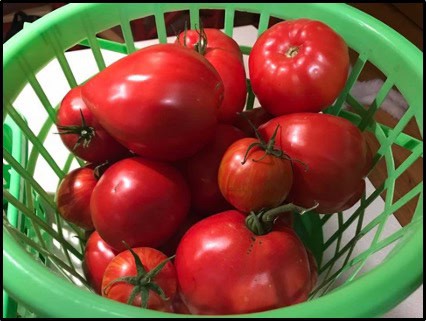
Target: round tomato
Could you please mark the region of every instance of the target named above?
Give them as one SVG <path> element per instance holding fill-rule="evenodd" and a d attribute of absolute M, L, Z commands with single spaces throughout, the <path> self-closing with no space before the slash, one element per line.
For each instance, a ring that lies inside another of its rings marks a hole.
<path fill-rule="evenodd" d="M 213 42 L 210 44 L 210 39 L 205 29 L 199 30 L 188 30 L 179 35 L 176 42 L 194 48 L 208 60 L 215 68 L 219 74 L 223 82 L 224 90 L 224 98 L 220 107 L 218 118 L 219 122 L 227 123 L 231 123 L 237 118 L 237 113 L 242 111 L 245 105 L 247 93 L 246 75 L 244 65 L 240 58 L 241 52 L 237 44 L 238 51 L 233 48 L 229 49 L 230 45 L 236 42 L 224 33 L 219 30 L 217 31 L 222 34 L 221 38 L 216 32 L 209 32 L 210 35 L 214 33 Z M 194 40 L 198 41 L 194 45 Z"/>
<path fill-rule="evenodd" d="M 64 176 L 58 187 L 56 195 L 56 201 L 58 212 L 66 221 L 74 224 L 86 230 L 93 230 L 94 227 L 91 215 L 90 204 L 91 196 L 94 189 L 97 184 L 93 165 L 79 168 L 73 170 Z"/>
<path fill-rule="evenodd" d="M 179 226 L 185 219 L 189 211 L 190 203 L 190 194 L 188 186 L 180 172 L 169 164 L 144 159 L 139 156 L 118 161 L 107 169 L 98 181 L 91 198 L 90 205 L 94 226 L 102 238 L 111 246 L 118 250 L 124 250 L 123 240 L 131 247 L 143 246 L 156 247 L 160 246 L 177 231 Z"/>
<path fill-rule="evenodd" d="M 228 147 L 234 142 L 245 137 L 244 133 L 238 129 L 230 125 L 224 124 L 219 124 L 216 129 L 215 135 L 211 143 L 195 155 L 185 161 L 182 166 L 189 186 L 191 191 L 191 206 L 194 213 L 201 217 L 211 215 L 227 209 L 233 208 L 225 199 L 222 195 L 218 185 L 218 170 L 223 156 Z"/>
<path fill-rule="evenodd" d="M 311 284 L 308 258 L 303 244 L 296 234 L 293 229 L 284 226 L 274 229 L 265 235 L 258 235 L 252 232 L 245 224 L 246 214 L 235 210 L 230 210 L 205 218 L 197 223 L 183 236 L 176 253 L 175 264 L 181 297 L 191 313 L 196 314 L 233 314 L 257 312 L 291 305 L 305 301 L 308 296 Z"/>
<path fill-rule="evenodd" d="M 241 130 L 249 137 L 255 137 L 255 131 L 253 127 L 257 128 L 268 121 L 274 117 L 267 112 L 262 107 L 258 107 L 238 113 L 233 125 Z M 249 123 L 252 122 L 253 126 Z"/>
<path fill-rule="evenodd" d="M 175 267 L 170 261 L 165 254 L 153 248 L 145 247 L 139 247 L 124 251 L 113 258 L 106 268 L 102 282 L 102 295 L 110 299 L 140 307 L 161 311 L 172 312 L 172 303 L 177 291 L 177 283 Z"/>
<path fill-rule="evenodd" d="M 253 91 L 261 104 L 268 112 L 276 116 L 296 112 L 319 112 L 333 103 L 345 85 L 349 69 L 349 57 L 348 48 L 341 36 L 323 22 L 306 19 L 298 19 L 284 21 L 274 25 L 263 33 L 255 43 L 249 56 L 249 74 Z"/>
<path fill-rule="evenodd" d="M 67 148 L 76 156 L 86 161 L 96 164 L 100 164 L 106 161 L 112 162 L 130 156 L 130 151 L 110 136 L 95 118 L 84 102 L 81 96 L 82 86 L 77 86 L 70 90 L 63 99 L 57 112 L 57 116 L 56 125 L 62 141 Z"/>
<path fill-rule="evenodd" d="M 153 160 L 174 161 L 191 156 L 199 150 L 213 137 L 216 124 L 218 111 L 223 99 L 223 83 L 215 68 L 202 56 L 194 51 L 179 45 L 171 44 L 157 44 L 139 50 L 117 61 L 93 77 L 83 86 L 82 96 L 89 108 L 100 123 L 111 135 L 128 148 L 137 154 Z"/>
<path fill-rule="evenodd" d="M 265 140 L 273 136 L 276 126 L 280 125 L 276 142 L 279 147 L 294 160 L 300 160 L 293 162 L 294 178 L 292 187 L 288 196 L 287 201 L 303 207 L 309 207 L 318 202 L 317 212 L 323 214 L 329 214 L 344 210 L 350 207 L 357 201 L 352 198 L 356 194 L 362 196 L 360 192 L 362 181 L 366 173 L 366 164 L 369 154 L 366 142 L 359 129 L 349 121 L 343 118 L 327 114 L 315 113 L 297 113 L 277 117 L 259 127 L 259 133 Z"/>
<path fill-rule="evenodd" d="M 237 209 L 243 212 L 247 213 L 265 208 L 272 208 L 281 204 L 286 198 L 289 192 L 293 182 L 293 173 L 291 161 L 283 157 L 274 155 L 258 145 L 251 148 L 254 144 L 259 144 L 258 140 L 254 138 L 243 138 L 233 143 L 227 150 L 224 155 L 220 164 L 218 175 L 218 182 L 220 190 L 225 199 Z"/>
<path fill-rule="evenodd" d="M 98 232 L 94 231 L 90 236 L 86 244 L 84 254 L 84 258 L 82 264 L 83 271 L 86 278 L 89 283 L 98 294 L 101 294 L 102 279 L 106 268 L 111 261 L 118 253 L 118 252 L 111 247 L 100 237 Z"/>

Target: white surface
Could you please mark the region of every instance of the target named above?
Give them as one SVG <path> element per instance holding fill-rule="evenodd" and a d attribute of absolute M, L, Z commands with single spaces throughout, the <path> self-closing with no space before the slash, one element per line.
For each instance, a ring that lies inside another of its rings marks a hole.
<path fill-rule="evenodd" d="M 53 61 L 37 74 L 37 78 L 44 89 L 49 100 L 54 107 L 58 104 L 70 88 L 57 61 Z M 30 86 L 26 86 L 13 105 L 24 115 L 33 131 L 38 133 L 47 115 L 37 97 Z M 98 72 L 98 71 L 91 49 L 67 52 L 66 57 L 79 83 Z M 408 318 L 413 317 L 423 317 L 423 287 L 421 287 L 397 307 L 384 316 L 389 318 L 400 317 Z M 38 161 L 36 169 L 35 178 L 46 191 L 54 193 L 58 183 L 58 178 L 50 168 L 45 161 Z M 61 168 L 64 164 L 69 153 L 60 140 L 59 136 L 54 134 L 57 128 L 52 127 L 44 145 L 53 156 Z M 257 36 L 257 30 L 251 26 L 235 28 L 233 38 L 240 44 L 252 46 Z M 364 226 L 383 210 L 384 202 L 378 197 L 368 209 L 365 219 Z M 387 221 L 381 240 L 400 227 L 398 223 L 392 214 Z M 387 248 L 369 259 L 364 267 L 368 269 L 380 262 L 391 249 Z M 353 254 L 354 255 L 361 249 L 369 247 L 373 237 L 375 229 L 359 241 Z M 119 59 L 125 55 L 106 51 L 102 51 L 107 65 Z M 326 239 L 336 230 L 336 219 L 332 219 L 326 224 L 324 232 Z M 354 235 L 355 226 L 351 226 L 343 235 L 342 246 Z M 158 40 L 137 43 L 136 48 L 158 43 Z M 367 182 L 367 195 L 371 194 L 374 189 L 370 182 Z M 333 254 L 333 246 L 325 254 L 325 260 Z M 170 36 L 167 42 L 173 42 L 175 38 Z M 345 215 L 345 220 L 351 212 L 349 209 Z M 245 55 L 244 60 L 247 71 L 247 59 Z M 72 168 L 78 167 L 78 163 L 74 162 Z M 254 106 L 258 106 L 257 100 Z"/>

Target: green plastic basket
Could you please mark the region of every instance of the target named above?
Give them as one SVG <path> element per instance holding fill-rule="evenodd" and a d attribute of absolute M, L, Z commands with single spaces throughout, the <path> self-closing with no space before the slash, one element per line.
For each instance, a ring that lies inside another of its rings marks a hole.
<path fill-rule="evenodd" d="M 413 186 L 410 192 L 395 201 L 395 181 L 417 160 L 423 157 L 423 142 L 404 133 L 404 128 L 413 118 L 423 134 L 423 53 L 396 32 L 377 20 L 347 5 L 341 4 L 242 4 L 238 3 L 174 4 L 98 4 L 68 4 L 33 23 L 4 44 L 3 69 L 4 74 L 3 127 L 7 131 L 8 139 L 4 139 L 3 158 L 12 171 L 4 171 L 4 208 L 8 212 L 3 221 L 3 273 L 4 290 L 10 295 L 3 298 L 3 317 L 14 316 L 18 311 L 21 316 L 62 317 L 189 317 L 184 315 L 162 313 L 138 308 L 108 300 L 89 291 L 79 266 L 82 258 L 83 245 L 71 240 L 69 235 L 80 235 L 82 231 L 61 221 L 55 209 L 54 198 L 43 187 L 42 179 L 35 179 L 35 167 L 42 161 L 48 164 L 58 181 L 69 171 L 75 159 L 72 155 L 46 150 L 45 143 L 55 115 L 55 108 L 46 94 L 49 85 L 39 81 L 38 73 L 52 60 L 58 63 L 70 88 L 83 81 L 77 82 L 66 50 L 79 43 L 90 47 L 99 70 L 105 69 L 104 53 L 110 50 L 125 54 L 136 51 L 129 21 L 154 15 L 159 41 L 166 42 L 167 35 L 164 16 L 166 12 L 189 10 L 191 27 L 198 26 L 200 9 L 224 9 L 224 31 L 232 37 L 234 29 L 234 15 L 238 11 L 260 14 L 258 36 L 265 30 L 271 17 L 286 19 L 305 17 L 320 20 L 334 28 L 359 55 L 341 95 L 326 112 L 347 118 L 362 129 L 374 133 L 380 145 L 374 159 L 376 164 L 384 159 L 388 176 L 384 182 L 369 195 L 365 194 L 361 200 L 350 212 L 326 216 L 309 213 L 296 221 L 296 228 L 306 245 L 310 247 L 319 263 L 320 281 L 307 302 L 284 308 L 243 316 L 248 317 L 372 317 L 382 315 L 397 305 L 422 284 L 423 270 L 423 182 Z M 372 63 L 387 77 L 372 105 L 366 110 L 349 92 L 368 61 Z M 374 121 L 373 116 L 393 87 L 397 88 L 408 103 L 409 107 L 394 129 Z M 42 111 L 45 122 L 41 128 L 34 129 L 24 118 L 34 112 L 30 104 L 20 114 L 13 105 L 25 86 L 30 86 L 44 107 Z M 394 212 L 414 198 L 418 198 L 411 222 L 388 235 L 384 234 L 385 227 Z M 119 25 L 126 41 L 122 44 L 96 38 L 97 33 Z M 392 148 L 396 144 L 412 153 L 403 163 L 395 167 Z M 369 222 L 366 218 L 373 205 L 385 193 L 383 209 L 372 213 L 373 217 Z M 383 249 L 388 249 L 386 257 L 367 269 L 366 265 Z M 254 94 L 249 90 L 248 109 L 253 108 Z M 336 226 L 330 235 L 325 235 L 325 225 Z M 355 108 L 353 112 L 341 108 L 346 101 Z M 242 52 L 247 56 L 252 48 L 241 45 Z M 368 236 L 372 238 L 366 246 L 358 247 Z M 352 233 L 348 242 L 344 243 L 344 233 Z M 52 85 L 58 78 L 53 77 L 49 81 Z M 25 150 L 28 143 L 28 158 Z"/>

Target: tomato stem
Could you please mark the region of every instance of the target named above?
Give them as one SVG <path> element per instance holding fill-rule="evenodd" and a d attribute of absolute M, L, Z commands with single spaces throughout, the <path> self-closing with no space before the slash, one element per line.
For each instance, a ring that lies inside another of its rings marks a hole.
<path fill-rule="evenodd" d="M 79 137 L 76 143 L 73 147 L 73 151 L 79 146 L 82 144 L 83 148 L 87 148 L 90 144 L 91 141 L 96 134 L 96 132 L 94 128 L 90 126 L 87 125 L 83 114 L 81 109 L 80 108 L 81 121 L 81 125 L 79 126 L 72 126 L 74 125 L 69 126 L 57 125 L 57 127 L 60 132 L 59 132 L 55 134 L 65 135 L 70 134 L 79 135 Z"/>
<path fill-rule="evenodd" d="M 279 216 L 287 212 L 292 211 L 298 212 L 301 215 L 318 207 L 319 203 L 315 201 L 315 205 L 309 208 L 304 208 L 296 205 L 292 203 L 285 204 L 275 208 L 271 209 L 263 209 L 258 212 L 257 213 L 253 211 L 246 217 L 245 221 L 246 225 L 254 234 L 259 235 L 264 235 L 272 231 L 274 225 Z"/>
<path fill-rule="evenodd" d="M 299 47 L 297 46 L 293 46 L 291 47 L 287 50 L 287 51 L 285 55 L 289 58 L 293 58 L 294 57 L 298 54 L 299 50 Z"/>
<path fill-rule="evenodd" d="M 161 262 L 154 268 L 148 272 L 145 269 L 139 257 L 127 243 L 124 240 L 123 243 L 133 256 L 135 263 L 137 272 L 137 276 L 125 276 L 117 278 L 113 280 L 103 288 L 103 293 L 105 297 L 108 291 L 111 287 L 113 285 L 120 282 L 125 282 L 134 286 L 130 295 L 128 299 L 127 304 L 131 305 L 138 294 L 142 295 L 141 296 L 141 308 L 147 308 L 148 304 L 149 294 L 149 290 L 153 291 L 161 297 L 165 301 L 169 300 L 169 299 L 159 285 L 154 282 L 153 280 L 156 276 L 164 267 L 167 263 L 175 257 L 175 255 L 167 258 Z"/>

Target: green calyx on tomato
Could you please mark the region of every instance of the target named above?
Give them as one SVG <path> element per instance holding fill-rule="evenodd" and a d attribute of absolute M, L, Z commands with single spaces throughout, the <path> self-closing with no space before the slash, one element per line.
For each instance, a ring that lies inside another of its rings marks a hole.
<path fill-rule="evenodd" d="M 76 143 L 73 148 L 73 151 L 79 146 L 82 144 L 83 148 L 87 148 L 89 145 L 92 139 L 95 135 L 96 133 L 94 128 L 92 127 L 87 125 L 81 109 L 80 108 L 81 121 L 81 125 L 79 126 L 67 126 L 57 125 L 57 127 L 60 131 L 60 132 L 56 134 L 64 135 L 71 134 L 79 135 L 79 137 Z"/>
<path fill-rule="evenodd" d="M 292 203 L 285 204 L 272 209 L 263 209 L 257 212 L 251 211 L 249 215 L 245 218 L 245 223 L 248 229 L 257 235 L 264 235 L 272 231 L 274 224 L 280 215 L 285 214 L 290 211 L 296 211 L 301 215 L 314 209 L 318 207 L 319 203 L 315 201 L 315 205 L 309 208 L 304 208 L 296 205 Z"/>
<path fill-rule="evenodd" d="M 175 257 L 175 255 L 169 257 L 161 262 L 154 268 L 148 272 L 145 269 L 139 257 L 126 242 L 123 241 L 123 243 L 130 252 L 134 258 L 137 271 L 137 276 L 126 276 L 117 278 L 105 286 L 103 290 L 106 295 L 108 290 L 112 285 L 113 285 L 119 282 L 125 282 L 129 284 L 134 286 L 134 287 L 128 299 L 127 304 L 131 305 L 137 295 L 140 294 L 141 296 L 141 307 L 146 309 L 148 305 L 149 291 L 151 290 L 157 294 L 165 301 L 169 300 L 160 286 L 153 281 L 155 277 L 162 269 L 165 265 Z"/>

